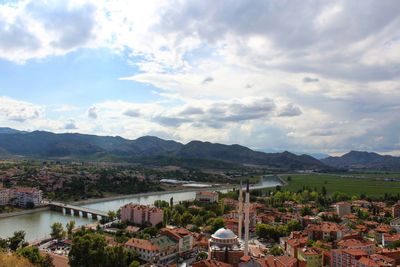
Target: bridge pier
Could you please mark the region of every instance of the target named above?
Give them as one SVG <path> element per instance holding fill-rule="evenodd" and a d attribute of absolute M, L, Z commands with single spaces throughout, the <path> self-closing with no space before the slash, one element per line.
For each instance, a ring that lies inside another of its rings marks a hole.
<path fill-rule="evenodd" d="M 72 210 L 68 208 L 65 208 L 65 214 L 71 215 L 72 214 Z"/>
<path fill-rule="evenodd" d="M 73 210 L 73 213 L 74 215 L 79 217 L 80 215 L 80 211 L 78 210 Z"/>
<path fill-rule="evenodd" d="M 97 214 L 93 214 L 92 212 L 91 216 L 92 214 L 92 219 L 97 220 L 98 218 Z"/>
<path fill-rule="evenodd" d="M 84 218 L 88 218 L 88 212 L 82 211 L 82 217 Z"/>

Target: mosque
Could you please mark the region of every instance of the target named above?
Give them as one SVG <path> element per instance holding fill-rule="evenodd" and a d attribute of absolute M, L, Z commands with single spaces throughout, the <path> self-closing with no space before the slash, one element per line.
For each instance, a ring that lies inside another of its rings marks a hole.
<path fill-rule="evenodd" d="M 249 226 L 250 222 L 249 218 L 250 202 L 249 183 L 247 180 L 247 185 L 244 206 L 244 213 L 245 217 L 244 221 L 245 227 L 244 239 L 242 239 L 242 228 L 243 204 L 243 194 L 242 185 L 240 186 L 239 195 L 239 226 L 238 237 L 234 232 L 229 229 L 222 228 L 218 230 L 213 234 L 209 240 L 209 245 L 208 258 L 211 259 L 220 261 L 234 265 L 238 265 L 238 264 L 243 256 L 248 256 L 249 252 L 248 244 L 249 242 Z"/>

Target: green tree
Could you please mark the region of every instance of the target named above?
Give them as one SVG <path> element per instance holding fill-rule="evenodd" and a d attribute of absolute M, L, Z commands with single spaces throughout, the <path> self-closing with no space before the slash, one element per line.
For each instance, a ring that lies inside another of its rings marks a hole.
<path fill-rule="evenodd" d="M 140 266 L 140 262 L 139 262 L 135 260 L 134 261 L 133 260 L 129 266 L 130 267 L 139 267 Z"/>
<path fill-rule="evenodd" d="M 104 237 L 99 234 L 88 233 L 81 236 L 77 235 L 74 237 L 70 253 L 69 254 L 69 263 L 71 267 L 83 267 L 81 266 L 90 267 L 95 267 L 104 266 L 104 262 L 106 262 L 106 253 L 105 249 L 107 245 Z"/>
<path fill-rule="evenodd" d="M 128 261 L 127 263 L 128 258 L 126 253 L 125 252 L 123 247 L 121 246 L 116 246 L 112 247 L 106 247 L 106 262 L 105 266 L 110 267 L 121 267 L 128 266 Z"/>
<path fill-rule="evenodd" d="M 115 211 L 109 210 L 111 211 L 108 211 L 107 215 L 110 221 L 113 221 L 116 217 L 117 213 Z"/>
<path fill-rule="evenodd" d="M 284 253 L 283 249 L 278 246 L 274 246 L 269 250 L 270 254 L 272 254 L 274 256 L 280 256 L 284 254 Z"/>
<path fill-rule="evenodd" d="M 217 217 L 219 218 L 211 219 L 210 224 L 212 233 L 216 232 L 219 229 L 224 227 L 225 226 L 225 222 L 224 222 L 223 218 Z"/>
<path fill-rule="evenodd" d="M 75 222 L 76 221 L 73 220 L 69 221 L 66 225 L 67 232 L 68 238 L 70 238 L 71 240 L 72 236 L 72 232 L 75 227 Z"/>
<path fill-rule="evenodd" d="M 50 234 L 53 239 L 55 239 L 59 240 L 65 237 L 65 232 L 62 224 L 58 222 L 51 224 L 51 232 Z"/>
<path fill-rule="evenodd" d="M 202 251 L 200 252 L 196 255 L 196 261 L 199 261 L 207 259 L 208 255 L 206 252 Z"/>
<path fill-rule="evenodd" d="M 9 246 L 10 250 L 15 251 L 20 247 L 22 246 L 25 241 L 25 232 L 23 231 L 18 231 L 14 232 L 13 236 L 8 239 Z"/>
<path fill-rule="evenodd" d="M 23 257 L 29 260 L 32 264 L 39 265 L 42 263 L 42 259 L 43 260 L 37 247 L 33 246 L 28 246 L 17 249 L 17 253 L 18 255 Z"/>

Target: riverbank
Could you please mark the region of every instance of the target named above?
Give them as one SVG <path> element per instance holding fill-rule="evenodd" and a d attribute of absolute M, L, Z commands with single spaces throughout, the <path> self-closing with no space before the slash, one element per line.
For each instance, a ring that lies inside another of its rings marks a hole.
<path fill-rule="evenodd" d="M 46 206 L 45 206 L 37 208 L 26 210 L 14 212 L 4 213 L 0 214 L 0 219 L 5 218 L 18 216 L 35 213 L 38 212 L 47 211 L 45 210 L 50 210 L 50 207 Z"/>
<path fill-rule="evenodd" d="M 216 191 L 233 189 L 239 185 L 226 185 L 228 186 L 217 187 L 217 188 L 210 186 L 211 187 L 195 188 L 184 188 L 175 190 L 159 191 L 154 191 L 150 192 L 140 193 L 125 195 L 113 196 L 102 198 L 98 198 L 76 201 L 67 204 L 71 204 L 79 206 L 92 204 L 110 201 L 116 200 L 120 200 L 129 198 L 140 197 L 152 196 L 164 194 L 182 193 L 189 192 L 195 192 L 207 190 L 211 190 Z"/>

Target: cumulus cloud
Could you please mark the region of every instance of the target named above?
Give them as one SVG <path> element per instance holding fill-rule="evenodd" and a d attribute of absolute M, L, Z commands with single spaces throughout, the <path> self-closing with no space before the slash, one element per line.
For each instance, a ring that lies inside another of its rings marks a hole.
<path fill-rule="evenodd" d="M 88 117 L 93 119 L 97 119 L 98 117 L 97 109 L 94 105 L 93 107 L 90 107 L 87 112 Z"/>
<path fill-rule="evenodd" d="M 128 64 L 134 64 L 140 70 L 123 79 L 152 85 L 156 88 L 161 101 L 148 104 L 117 101 L 94 103 L 76 122 L 79 126 L 88 125 L 86 131 L 97 131 L 103 134 L 145 134 L 152 131 L 177 136 L 183 140 L 200 139 L 227 143 L 238 142 L 255 147 L 274 146 L 284 149 L 332 151 L 336 149 L 354 148 L 392 149 L 400 142 L 397 129 L 400 98 L 400 55 L 399 27 L 400 23 L 400 6 L 396 0 L 355 2 L 349 1 L 316 1 L 308 0 L 290 4 L 279 0 L 256 0 L 250 5 L 246 0 L 211 2 L 198 0 L 188 1 L 133 1 L 121 0 L 104 2 L 91 0 L 55 2 L 25 0 L 21 2 L 15 1 L 11 4 L 0 4 L 0 58 L 22 63 L 32 59 L 56 55 L 63 55 L 81 48 L 106 47 L 127 58 Z M 5 119 L 13 122 L 43 119 L 43 110 L 34 104 L 18 110 L 0 106 L 0 111 Z M 131 123 L 135 117 L 135 128 Z"/>
<path fill-rule="evenodd" d="M 312 83 L 319 82 L 319 79 L 317 78 L 308 77 L 304 77 L 303 80 L 304 83 Z"/>
<path fill-rule="evenodd" d="M 136 109 L 128 109 L 124 111 L 123 114 L 124 115 L 130 117 L 139 117 L 140 115 L 140 111 Z"/>
<path fill-rule="evenodd" d="M 208 77 L 204 78 L 204 80 L 202 82 L 203 85 L 211 82 L 215 80 L 214 79 L 213 77 Z"/>
<path fill-rule="evenodd" d="M 8 120 L 22 123 L 28 120 L 33 120 L 38 118 L 44 114 L 44 108 L 27 102 L 21 101 L 6 97 L 0 97 L 0 116 Z"/>
<path fill-rule="evenodd" d="M 298 116 L 302 114 L 302 112 L 300 108 L 291 103 L 289 103 L 280 110 L 278 116 L 283 117 L 289 117 Z"/>
<path fill-rule="evenodd" d="M 73 120 L 71 120 L 66 123 L 65 124 L 63 127 L 63 129 L 69 130 L 73 130 L 78 129 L 77 125 L 76 124 Z"/>

